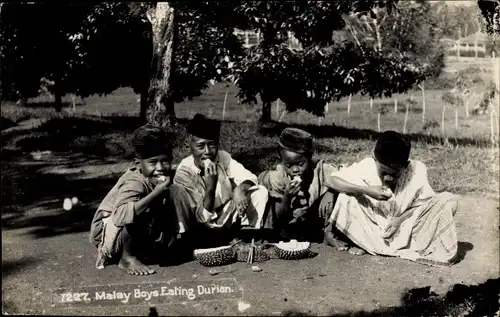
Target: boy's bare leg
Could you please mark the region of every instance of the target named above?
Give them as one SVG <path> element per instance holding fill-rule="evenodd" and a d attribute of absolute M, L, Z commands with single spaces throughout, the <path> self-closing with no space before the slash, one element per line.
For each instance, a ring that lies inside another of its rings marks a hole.
<path fill-rule="evenodd" d="M 120 261 L 119 260 L 118 266 L 129 274 L 134 275 L 147 275 L 154 274 L 155 271 L 144 264 L 134 255 L 134 250 L 133 240 L 128 231 L 126 227 L 122 229 L 121 237 L 123 249 Z"/>
<path fill-rule="evenodd" d="M 342 240 L 337 236 L 335 235 L 333 227 L 333 223 L 330 222 L 326 227 L 324 230 L 324 242 L 325 244 L 330 246 L 336 248 L 337 251 L 345 251 L 349 250 L 349 244 L 346 242 Z"/>

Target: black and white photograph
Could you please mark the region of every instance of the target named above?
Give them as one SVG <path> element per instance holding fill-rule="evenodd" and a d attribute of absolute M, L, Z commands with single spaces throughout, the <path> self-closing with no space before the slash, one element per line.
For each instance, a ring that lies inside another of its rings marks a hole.
<path fill-rule="evenodd" d="M 175 0 L 159 2 L 0 1 L 0 32 L 2 315 L 118 316 L 371 316 L 500 316 L 500 0 L 433 1 L 429 0 Z"/>

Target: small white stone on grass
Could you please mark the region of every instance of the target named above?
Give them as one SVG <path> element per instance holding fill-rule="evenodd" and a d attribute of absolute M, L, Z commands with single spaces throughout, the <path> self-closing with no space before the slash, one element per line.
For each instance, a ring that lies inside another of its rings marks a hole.
<path fill-rule="evenodd" d="M 220 273 L 215 269 L 210 269 L 209 272 L 209 274 L 213 276 L 214 275 L 216 275 Z"/>
<path fill-rule="evenodd" d="M 71 210 L 73 206 L 72 200 L 69 198 L 65 198 L 63 202 L 63 209 L 67 211 Z"/>
<path fill-rule="evenodd" d="M 238 303 L 238 310 L 241 312 L 243 312 L 250 308 L 251 306 L 250 304 L 244 301 L 240 300 Z"/>
<path fill-rule="evenodd" d="M 255 272 L 261 272 L 262 270 L 263 269 L 258 266 L 252 266 L 252 271 Z"/>

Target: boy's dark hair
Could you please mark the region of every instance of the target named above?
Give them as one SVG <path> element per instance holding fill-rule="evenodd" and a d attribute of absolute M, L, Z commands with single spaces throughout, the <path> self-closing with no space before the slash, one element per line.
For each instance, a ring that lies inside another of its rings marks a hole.
<path fill-rule="evenodd" d="M 374 155 L 377 160 L 381 163 L 387 166 L 397 168 L 405 165 L 408 161 L 411 148 L 411 142 L 403 135 L 394 131 L 386 131 L 380 135 L 376 143 L 374 151 Z"/>
<path fill-rule="evenodd" d="M 170 158 L 172 155 L 172 148 L 170 140 L 165 130 L 158 126 L 147 124 L 142 126 L 135 130 L 132 136 L 132 144 L 136 158 L 143 159 L 156 156 L 163 154 L 167 154 Z"/>

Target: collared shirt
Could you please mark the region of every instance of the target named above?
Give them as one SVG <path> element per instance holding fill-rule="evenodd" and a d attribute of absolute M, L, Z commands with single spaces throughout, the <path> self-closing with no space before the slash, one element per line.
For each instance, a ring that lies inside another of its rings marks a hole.
<path fill-rule="evenodd" d="M 203 223 L 213 220 L 217 218 L 217 211 L 232 199 L 233 191 L 235 187 L 246 181 L 250 181 L 257 185 L 257 179 L 256 175 L 249 171 L 240 163 L 231 157 L 231 155 L 225 151 L 220 150 L 215 161 L 218 175 L 218 179 L 214 204 L 214 211 L 210 212 L 204 208 L 204 201 L 206 189 L 205 177 L 201 175 L 201 170 L 196 166 L 192 155 L 185 158 L 179 163 L 174 179 L 174 183 L 181 185 L 186 189 L 190 196 L 191 207 L 196 210 L 196 215 L 199 221 Z"/>
<path fill-rule="evenodd" d="M 98 241 L 102 228 L 101 221 L 111 216 L 111 220 L 115 226 L 122 227 L 133 223 L 136 217 L 134 205 L 138 201 L 152 192 L 153 188 L 152 184 L 147 180 L 137 168 L 133 167 L 126 171 L 108 193 L 100 204 L 97 210 L 91 225 L 91 231 L 90 235 L 92 241 Z"/>
<path fill-rule="evenodd" d="M 328 163 L 322 160 L 311 162 L 311 166 L 314 166 L 313 177 L 310 185 L 306 192 L 300 193 L 292 199 L 292 204 L 295 208 L 313 205 L 315 201 L 323 195 L 328 189 L 324 184 L 326 179 L 333 173 L 338 170 L 338 167 L 333 164 Z M 284 166 L 280 163 L 275 168 L 264 171 L 259 175 L 259 183 L 267 188 L 270 196 L 281 200 L 285 192 L 285 188 L 289 185 L 291 179 L 287 174 Z"/>

